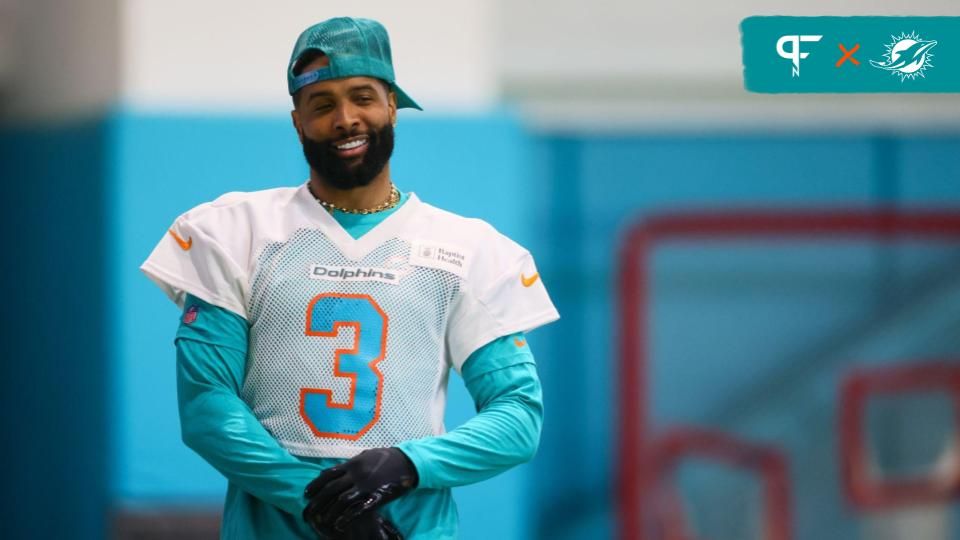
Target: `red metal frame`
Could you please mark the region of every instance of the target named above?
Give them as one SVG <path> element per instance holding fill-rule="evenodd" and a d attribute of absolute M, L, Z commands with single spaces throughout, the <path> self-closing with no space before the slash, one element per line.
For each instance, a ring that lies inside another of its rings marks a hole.
<path fill-rule="evenodd" d="M 900 506 L 940 502 L 954 498 L 960 493 L 960 476 L 935 481 L 931 478 L 876 478 L 868 469 L 869 455 L 866 443 L 867 433 L 864 423 L 870 398 L 881 395 L 942 391 L 952 397 L 954 421 L 960 424 L 960 364 L 944 362 L 929 362 L 931 363 L 889 366 L 857 370 L 847 376 L 841 386 L 839 427 L 843 481 L 845 491 L 852 504 L 860 510 L 879 510 Z M 957 463 L 953 470 L 960 470 L 960 457 Z"/>
<path fill-rule="evenodd" d="M 762 210 L 676 214 L 657 216 L 640 221 L 628 230 L 620 255 L 619 277 L 620 295 L 619 313 L 620 367 L 620 395 L 621 426 L 618 457 L 621 474 L 617 491 L 620 537 L 631 540 L 641 538 L 641 519 L 639 513 L 650 479 L 649 468 L 645 466 L 652 439 L 648 415 L 647 390 L 649 282 L 649 262 L 655 247 L 665 242 L 688 238 L 703 240 L 796 237 L 800 238 L 839 237 L 871 238 L 882 241 L 898 238 L 960 239 L 960 213 L 949 211 L 908 212 L 891 209 L 853 209 L 849 210 Z"/>
<path fill-rule="evenodd" d="M 725 433 L 704 429 L 684 427 L 672 429 L 658 438 L 652 453 L 653 472 L 652 480 L 656 490 L 671 485 L 670 478 L 683 460 L 693 458 L 704 459 L 735 468 L 756 472 L 763 485 L 764 521 L 764 538 L 770 540 L 786 540 L 790 539 L 791 508 L 787 459 L 780 450 L 772 446 L 745 442 Z M 670 540 L 695 538 L 690 531 L 686 530 L 686 521 L 675 501 L 664 511 L 654 510 L 655 529 L 664 532 L 663 537 Z"/>

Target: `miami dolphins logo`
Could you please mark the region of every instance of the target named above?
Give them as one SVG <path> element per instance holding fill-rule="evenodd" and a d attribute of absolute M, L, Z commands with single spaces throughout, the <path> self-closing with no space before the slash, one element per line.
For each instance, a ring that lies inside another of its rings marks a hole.
<path fill-rule="evenodd" d="M 915 31 L 908 34 L 902 33 L 899 37 L 891 36 L 893 42 L 885 46 L 887 51 L 884 55 L 884 61 L 879 61 L 870 60 L 870 64 L 877 68 L 890 71 L 892 75 L 899 75 L 902 82 L 908 79 L 913 79 L 926 76 L 922 73 L 933 66 L 931 62 L 933 54 L 929 52 L 938 42 L 922 40 Z"/>

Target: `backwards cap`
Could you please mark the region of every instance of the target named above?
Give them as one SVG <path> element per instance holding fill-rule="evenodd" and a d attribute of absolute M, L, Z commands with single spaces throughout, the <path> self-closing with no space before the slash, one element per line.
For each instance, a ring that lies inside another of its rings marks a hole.
<path fill-rule="evenodd" d="M 385 80 L 396 94 L 398 108 L 423 109 L 396 84 L 388 35 L 385 29 L 379 22 L 369 19 L 342 17 L 329 19 L 307 28 L 297 39 L 288 67 L 288 89 L 291 96 L 305 86 L 319 81 L 356 76 L 366 76 Z M 329 66 L 294 76 L 294 68 L 302 56 L 309 51 L 320 51 L 329 58 Z"/>

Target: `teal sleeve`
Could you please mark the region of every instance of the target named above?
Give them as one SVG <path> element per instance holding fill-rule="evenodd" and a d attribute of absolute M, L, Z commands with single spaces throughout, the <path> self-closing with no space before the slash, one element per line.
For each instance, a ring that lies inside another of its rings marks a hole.
<path fill-rule="evenodd" d="M 443 435 L 402 442 L 397 446 L 408 455 L 418 470 L 420 488 L 448 488 L 482 481 L 532 459 L 538 447 L 543 415 L 542 392 L 533 357 L 522 333 L 500 338 L 475 351 L 465 363 L 462 372 L 466 386 L 475 403 L 478 414 L 459 427 Z"/>
<path fill-rule="evenodd" d="M 245 368 L 248 330 L 246 321 L 236 314 L 188 295 L 176 340 L 178 401 L 183 442 L 240 489 L 299 518 L 305 505 L 303 490 L 322 470 L 320 466 L 302 461 L 290 454 L 260 423 L 239 395 Z"/>

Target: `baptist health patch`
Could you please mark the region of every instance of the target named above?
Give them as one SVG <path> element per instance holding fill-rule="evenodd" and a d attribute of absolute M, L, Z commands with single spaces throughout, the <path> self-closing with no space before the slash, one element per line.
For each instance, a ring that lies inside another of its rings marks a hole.
<path fill-rule="evenodd" d="M 471 254 L 459 247 L 443 244 L 432 243 L 414 242 L 412 246 L 409 262 L 412 265 L 449 271 L 461 277 L 465 277 Z"/>
<path fill-rule="evenodd" d="M 400 283 L 400 275 L 397 270 L 384 268 L 370 267 L 346 267 L 315 264 L 310 268 L 309 277 L 311 279 L 333 281 L 373 281 L 396 285 Z"/>

